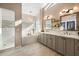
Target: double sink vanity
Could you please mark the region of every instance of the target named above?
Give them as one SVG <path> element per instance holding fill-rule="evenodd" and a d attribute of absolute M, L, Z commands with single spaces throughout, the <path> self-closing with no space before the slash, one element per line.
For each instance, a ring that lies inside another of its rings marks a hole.
<path fill-rule="evenodd" d="M 59 53 L 62 55 L 69 56 L 79 56 L 79 36 L 70 35 L 66 34 L 61 34 L 60 32 L 56 34 L 57 33 L 49 32 L 41 32 L 38 36 L 38 40 L 37 38 L 38 42 L 39 42 L 46 46 Z"/>
<path fill-rule="evenodd" d="M 70 56 L 79 56 L 79 12 L 74 12 L 76 13 L 72 13 L 68 14 L 70 13 L 63 15 L 59 16 L 60 18 L 59 22 L 57 19 L 52 19 L 54 18 L 50 19 L 43 20 L 44 22 L 44 24 L 42 30 L 44 30 L 44 32 L 41 32 L 38 36 L 38 40 L 37 38 L 38 42 L 39 42 L 50 48 L 55 51 L 61 54 L 61 55 Z"/>

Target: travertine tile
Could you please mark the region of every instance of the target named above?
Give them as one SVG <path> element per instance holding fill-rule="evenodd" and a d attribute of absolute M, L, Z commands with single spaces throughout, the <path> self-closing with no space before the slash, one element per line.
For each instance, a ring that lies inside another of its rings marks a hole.
<path fill-rule="evenodd" d="M 34 43 L 27 45 L 21 48 L 11 49 L 10 49 L 6 51 L 1 52 L 0 55 L 3 56 L 59 56 L 61 55 L 57 53 L 48 48 L 41 44 L 37 42 L 34 42 Z"/>

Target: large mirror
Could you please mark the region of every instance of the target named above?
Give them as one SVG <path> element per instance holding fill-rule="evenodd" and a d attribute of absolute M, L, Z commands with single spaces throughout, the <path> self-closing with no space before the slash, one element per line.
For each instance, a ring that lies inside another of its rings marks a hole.
<path fill-rule="evenodd" d="M 63 26 L 63 30 L 74 31 L 79 30 L 78 27 L 78 18 L 77 18 L 79 15 L 78 16 L 79 13 L 78 12 L 76 13 L 65 15 L 64 15 L 60 17 L 61 23 L 60 24 L 62 28 Z"/>

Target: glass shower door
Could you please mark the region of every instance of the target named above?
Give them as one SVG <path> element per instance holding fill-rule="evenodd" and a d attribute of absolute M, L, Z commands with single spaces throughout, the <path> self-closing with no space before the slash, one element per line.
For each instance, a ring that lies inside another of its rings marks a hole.
<path fill-rule="evenodd" d="M 15 46 L 15 12 L 11 10 L 6 9 L 2 9 L 1 13 L 2 11 L 2 49 L 5 49 L 10 48 Z"/>

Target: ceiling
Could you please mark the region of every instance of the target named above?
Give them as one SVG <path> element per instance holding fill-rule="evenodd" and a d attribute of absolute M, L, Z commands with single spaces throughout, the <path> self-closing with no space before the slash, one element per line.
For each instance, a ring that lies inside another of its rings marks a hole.
<path fill-rule="evenodd" d="M 41 8 L 44 8 L 45 10 L 49 9 L 49 8 L 54 6 L 54 3 L 23 3 L 22 6 L 22 14 L 26 14 L 30 15 L 35 16 L 39 13 Z"/>
<path fill-rule="evenodd" d="M 44 5 L 41 3 L 23 3 L 22 6 L 22 14 L 27 14 L 35 16 L 40 12 L 40 8 Z"/>

